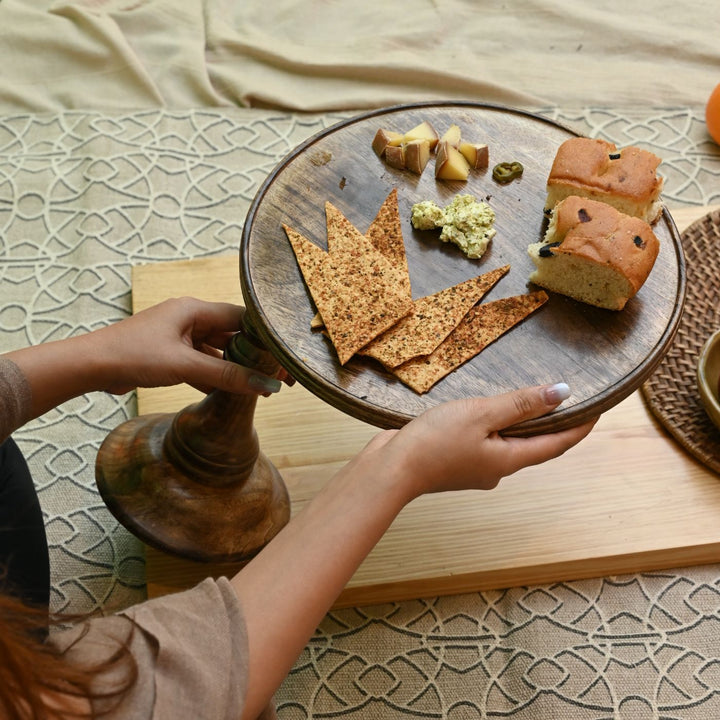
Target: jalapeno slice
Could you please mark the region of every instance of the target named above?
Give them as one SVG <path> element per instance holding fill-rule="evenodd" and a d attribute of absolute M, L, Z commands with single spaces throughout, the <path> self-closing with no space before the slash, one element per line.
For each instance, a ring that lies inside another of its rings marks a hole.
<path fill-rule="evenodd" d="M 522 164 L 516 161 L 511 162 L 503 162 L 498 164 L 493 168 L 492 175 L 495 180 L 500 183 L 508 183 L 522 175 L 524 169 Z"/>

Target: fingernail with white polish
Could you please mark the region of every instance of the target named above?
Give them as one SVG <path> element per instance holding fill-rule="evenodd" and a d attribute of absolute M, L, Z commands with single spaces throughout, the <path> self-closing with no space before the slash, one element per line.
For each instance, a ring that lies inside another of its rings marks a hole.
<path fill-rule="evenodd" d="M 261 393 L 276 393 L 280 391 L 282 384 L 280 380 L 260 375 L 251 375 L 248 380 L 249 387 Z"/>
<path fill-rule="evenodd" d="M 567 399 L 571 394 L 569 386 L 565 383 L 557 383 L 555 384 L 546 386 L 544 389 L 544 395 L 545 399 L 548 404 L 557 404 Z"/>

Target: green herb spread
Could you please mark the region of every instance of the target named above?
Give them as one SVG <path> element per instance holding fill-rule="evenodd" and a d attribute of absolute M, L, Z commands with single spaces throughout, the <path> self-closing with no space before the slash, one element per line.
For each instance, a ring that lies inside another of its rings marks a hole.
<path fill-rule="evenodd" d="M 432 201 L 423 201 L 412 206 L 411 220 L 413 227 L 419 230 L 428 230 L 441 227 L 440 239 L 445 242 L 451 242 L 458 246 L 469 258 L 477 259 L 483 255 L 496 232 L 494 228 L 495 213 L 486 203 L 477 201 L 473 195 L 457 195 L 450 204 L 443 209 Z"/>

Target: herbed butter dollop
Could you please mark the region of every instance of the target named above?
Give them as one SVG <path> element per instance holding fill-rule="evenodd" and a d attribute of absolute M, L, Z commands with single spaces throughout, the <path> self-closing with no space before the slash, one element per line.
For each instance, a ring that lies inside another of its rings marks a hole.
<path fill-rule="evenodd" d="M 458 246 L 469 258 L 477 259 L 483 255 L 496 232 L 494 228 L 495 213 L 488 204 L 477 200 L 472 194 L 456 195 L 451 203 L 444 208 L 429 200 L 414 204 L 411 213 L 411 221 L 414 228 L 421 230 L 441 228 L 440 239 L 445 242 L 451 242 Z"/>

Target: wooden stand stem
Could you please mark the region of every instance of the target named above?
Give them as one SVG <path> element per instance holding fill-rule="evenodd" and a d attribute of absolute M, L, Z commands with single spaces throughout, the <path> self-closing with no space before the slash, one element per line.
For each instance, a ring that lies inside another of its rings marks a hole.
<path fill-rule="evenodd" d="M 160 413 L 133 418 L 113 430 L 101 445 L 96 461 L 96 481 L 103 500 L 120 523 L 145 542 L 163 551 L 186 558 L 210 562 L 241 562 L 254 556 L 290 519 L 290 504 L 285 484 L 274 466 L 261 451 L 253 422 L 257 399 L 256 395 L 239 395 L 217 390 L 200 402 L 187 407 L 176 414 Z M 245 326 L 230 340 L 225 358 L 272 376 L 279 372 L 279 365 Z"/>

